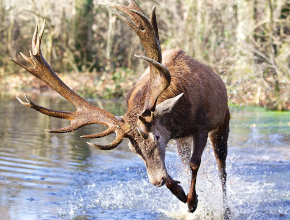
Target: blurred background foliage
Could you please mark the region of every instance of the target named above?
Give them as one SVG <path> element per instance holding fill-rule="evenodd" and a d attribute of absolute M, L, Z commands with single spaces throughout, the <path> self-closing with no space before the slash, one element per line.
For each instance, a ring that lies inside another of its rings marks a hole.
<path fill-rule="evenodd" d="M 175 48 L 180 48 L 199 61 L 206 64 L 222 77 L 228 89 L 229 99 L 234 103 L 241 103 L 262 105 L 269 109 L 290 110 L 290 0 L 153 0 L 141 1 L 136 1 L 149 17 L 153 5 L 157 5 L 157 15 L 161 45 L 163 51 Z M 138 78 L 147 66 L 147 63 L 134 57 L 134 54 L 145 55 L 144 49 L 137 36 L 122 22 L 110 13 L 111 9 L 98 5 L 99 2 L 107 1 L 84 0 L 0 0 L 0 81 L 2 85 L 15 85 L 25 90 L 27 80 L 33 87 L 33 83 L 42 89 L 41 83 L 24 77 L 26 73 L 16 66 L 11 64 L 8 58 L 12 57 L 20 60 L 19 51 L 26 53 L 30 48 L 31 38 L 36 24 L 41 25 L 44 19 L 48 20 L 42 46 L 43 55 L 57 73 L 63 73 L 64 82 L 75 80 L 78 84 L 68 83 L 70 87 L 89 96 L 96 96 L 108 98 L 117 98 L 122 97 L 124 93 Z M 128 4 L 126 0 L 110 0 L 115 3 Z"/>

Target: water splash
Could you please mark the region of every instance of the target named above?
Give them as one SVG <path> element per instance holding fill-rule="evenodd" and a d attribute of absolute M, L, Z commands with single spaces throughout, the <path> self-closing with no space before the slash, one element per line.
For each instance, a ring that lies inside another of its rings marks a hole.
<path fill-rule="evenodd" d="M 143 163 L 137 159 L 134 159 L 135 166 L 125 168 L 113 169 L 109 169 L 99 172 L 89 175 L 95 177 L 92 179 L 81 179 L 76 183 L 68 201 L 68 205 L 64 207 L 67 214 L 72 213 L 79 215 L 86 213 L 94 213 L 99 211 L 108 212 L 117 211 L 119 216 L 120 210 L 127 210 L 126 213 L 130 216 L 133 212 L 136 216 L 145 214 L 157 219 L 161 218 L 188 219 L 220 219 L 223 213 L 221 186 L 213 154 L 213 152 L 210 147 L 207 147 L 203 156 L 203 161 L 198 175 L 197 184 L 197 190 L 199 197 L 199 206 L 194 214 L 188 213 L 187 209 L 187 205 L 179 201 L 166 187 L 158 188 L 153 186 L 149 183 L 145 167 Z M 188 191 L 189 177 L 183 172 L 182 165 L 177 155 L 170 153 L 167 157 L 166 163 L 171 176 L 175 179 L 179 180 L 184 189 Z M 86 184 L 79 184 L 82 182 L 86 182 Z"/>

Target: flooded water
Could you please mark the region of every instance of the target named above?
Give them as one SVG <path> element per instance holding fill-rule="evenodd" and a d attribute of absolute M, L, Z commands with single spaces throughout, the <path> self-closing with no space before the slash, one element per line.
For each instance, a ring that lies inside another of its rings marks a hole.
<path fill-rule="evenodd" d="M 85 134 L 90 134 L 104 130 L 100 125 L 87 126 L 73 133 L 61 134 L 48 134 L 43 129 L 54 129 L 66 126 L 69 122 L 65 120 L 51 118 L 21 105 L 14 96 L 0 95 L 0 207 L 1 219 L 8 220 L 75 219 L 220 219 L 222 214 L 222 205 L 221 186 L 212 149 L 209 143 L 204 153 L 197 181 L 197 192 L 199 196 L 199 206 L 194 214 L 188 214 L 186 205 L 180 202 L 169 191 L 166 187 L 156 188 L 149 183 L 144 163 L 128 149 L 126 140 L 114 150 L 105 152 L 89 147 L 85 142 L 102 143 L 108 143 L 114 139 L 114 135 L 101 139 L 86 140 L 78 137 Z M 227 166 L 228 176 L 228 196 L 229 204 L 234 219 L 290 219 L 290 112 L 280 113 L 266 111 L 261 108 L 239 108 L 231 107 L 232 119 Z M 176 152 L 175 143 L 172 142 L 167 152 L 166 163 L 168 169 L 173 178 L 180 181 L 185 190 L 188 186 L 188 178 L 182 170 L 182 165 Z M 73 106 L 60 97 L 30 95 L 29 97 L 37 103 L 48 108 L 59 110 L 74 110 Z M 122 115 L 125 111 L 124 104 L 117 102 L 104 102 L 92 100 L 92 103 L 116 115 Z"/>

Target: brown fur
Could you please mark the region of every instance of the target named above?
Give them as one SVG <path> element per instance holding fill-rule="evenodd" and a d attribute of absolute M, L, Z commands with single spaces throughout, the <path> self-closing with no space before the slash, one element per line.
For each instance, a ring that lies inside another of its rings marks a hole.
<path fill-rule="evenodd" d="M 177 96 L 178 94 L 185 93 L 178 102 L 179 104 L 175 106 L 171 112 L 161 120 L 164 125 L 172 130 L 171 138 L 182 138 L 192 134 L 192 131 L 203 125 L 209 132 L 221 124 L 227 109 L 227 94 L 225 86 L 221 79 L 211 69 L 195 60 L 188 55 L 183 51 L 179 49 L 174 50 L 170 50 L 163 54 L 163 65 L 167 67 L 171 75 L 171 84 L 167 89 L 163 91 L 157 100 L 157 104 L 159 104 L 165 100 Z M 149 69 L 147 69 L 141 78 L 129 93 L 127 99 L 128 111 L 129 111 L 137 106 L 143 107 L 150 78 L 149 73 Z M 188 119 L 184 122 L 184 118 Z"/>
<path fill-rule="evenodd" d="M 182 201 L 188 203 L 190 212 L 194 212 L 197 206 L 197 196 L 195 190 L 196 178 L 197 172 L 201 162 L 201 157 L 209 133 L 216 156 L 222 184 L 225 206 L 226 208 L 226 186 L 225 188 L 226 177 L 225 164 L 227 153 L 228 126 L 230 117 L 227 104 L 227 92 L 223 81 L 208 67 L 195 60 L 180 49 L 177 49 L 164 52 L 162 63 L 169 71 L 171 75 L 171 82 L 168 88 L 161 93 L 156 102 L 157 105 L 182 93 L 183 95 L 169 113 L 154 119 L 153 122 L 146 127 L 146 131 L 154 135 L 157 133 L 161 135 L 165 144 L 171 139 L 175 139 L 178 144 L 178 153 L 187 152 L 181 156 L 183 161 L 190 164 L 184 164 L 192 169 L 192 178 L 190 190 L 187 199 L 181 187 L 167 173 L 164 162 L 165 152 L 161 144 L 156 143 L 156 141 L 142 139 L 137 131 L 137 125 L 138 117 L 142 112 L 150 79 L 150 69 L 148 68 L 133 88 L 128 94 L 127 101 L 128 111 L 124 116 L 124 121 L 132 126 L 131 132 L 128 136 L 131 144 L 130 148 L 138 154 L 144 161 L 146 165 L 149 177 L 153 179 L 154 184 L 158 185 L 158 181 L 166 175 L 166 185 L 170 190 L 174 194 Z M 193 137 L 194 144 L 192 156 L 190 157 L 189 147 L 186 140 L 190 137 Z M 165 169 L 166 174 L 159 168 Z M 152 169 L 149 164 L 154 164 Z"/>

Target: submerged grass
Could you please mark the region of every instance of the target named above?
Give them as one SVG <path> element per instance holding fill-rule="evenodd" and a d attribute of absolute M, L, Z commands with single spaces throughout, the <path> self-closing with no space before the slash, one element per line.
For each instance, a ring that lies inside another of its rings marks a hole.
<path fill-rule="evenodd" d="M 259 130 L 259 133 L 264 134 L 278 133 L 283 134 L 290 134 L 290 111 L 275 111 L 266 109 L 262 107 L 252 106 L 229 106 L 232 113 L 232 121 L 235 121 L 237 118 L 240 122 L 239 125 L 237 124 L 233 126 L 233 129 L 238 130 L 241 134 L 250 130 L 255 130 L 255 129 Z M 247 112 L 244 114 L 239 114 L 243 112 Z"/>

